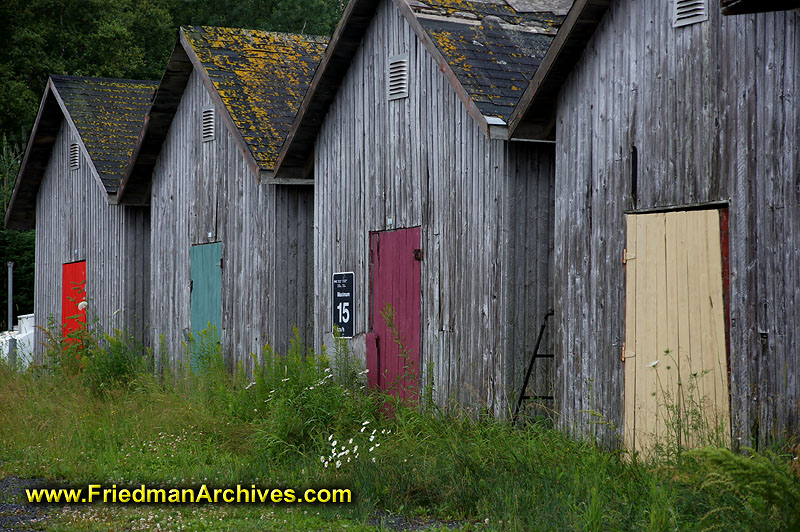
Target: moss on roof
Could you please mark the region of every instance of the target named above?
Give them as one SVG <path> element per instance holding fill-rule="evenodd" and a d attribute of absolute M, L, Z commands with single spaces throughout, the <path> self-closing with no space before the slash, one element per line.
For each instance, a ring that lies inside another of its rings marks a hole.
<path fill-rule="evenodd" d="M 473 0 L 421 0 L 412 6 L 421 23 L 453 70 L 459 81 L 485 116 L 495 116 L 507 121 L 547 51 L 564 17 L 547 12 L 519 12 L 505 2 L 492 2 Z"/>
<path fill-rule="evenodd" d="M 260 168 L 267 171 L 273 168 L 277 157 L 317 67 L 323 56 L 328 42 L 327 37 L 321 37 L 251 30 L 201 26 L 183 28 L 184 33 L 210 78 Z"/>
<path fill-rule="evenodd" d="M 108 194 L 115 194 L 144 124 L 144 120 L 158 82 L 69 76 L 51 76 L 52 81 L 81 137 Z"/>

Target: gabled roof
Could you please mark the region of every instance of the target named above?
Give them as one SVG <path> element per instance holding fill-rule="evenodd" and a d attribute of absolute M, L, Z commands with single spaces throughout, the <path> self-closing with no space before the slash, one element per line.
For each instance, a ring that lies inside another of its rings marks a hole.
<path fill-rule="evenodd" d="M 488 135 L 504 138 L 506 133 L 505 125 L 550 45 L 572 0 L 392 0 L 433 58 L 481 129 Z M 320 67 L 316 74 L 279 156 L 276 171 L 279 176 L 302 175 L 307 167 L 315 140 L 327 112 L 381 0 L 350 0 Z"/>
<path fill-rule="evenodd" d="M 456 75 L 459 82 L 475 103 L 483 115 L 507 120 L 550 45 L 563 18 L 551 12 L 534 12 L 518 11 L 506 2 L 459 1 L 449 0 L 424 0 L 424 2 L 414 2 L 411 7 L 421 24 Z"/>
<path fill-rule="evenodd" d="M 61 122 L 65 120 L 76 136 L 93 173 L 108 195 L 110 203 L 114 203 L 122 176 L 144 123 L 144 119 L 156 87 L 156 82 L 145 81 L 67 76 L 50 76 L 15 184 L 5 221 L 6 228 L 27 229 L 35 227 L 35 207 L 38 190 L 48 164 Z"/>
<path fill-rule="evenodd" d="M 201 26 L 197 27 L 182 27 L 176 44 L 147 118 L 147 124 L 126 173 L 121 189 L 121 201 L 135 205 L 148 202 L 153 168 L 192 71 L 196 70 L 209 90 L 222 118 L 247 158 L 256 178 L 271 177 L 277 156 L 312 77 L 324 53 L 328 39 L 323 37 L 252 30 Z"/>

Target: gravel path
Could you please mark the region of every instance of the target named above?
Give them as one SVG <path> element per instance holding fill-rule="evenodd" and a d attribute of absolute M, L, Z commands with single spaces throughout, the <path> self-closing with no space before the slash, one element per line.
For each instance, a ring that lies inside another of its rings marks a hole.
<path fill-rule="evenodd" d="M 23 504 L 24 500 L 25 488 L 44 487 L 44 482 L 40 480 L 22 479 L 14 477 L 8 477 L 0 480 L 0 532 L 31 532 L 42 529 L 40 523 L 44 518 L 48 510 L 46 506 Z"/>

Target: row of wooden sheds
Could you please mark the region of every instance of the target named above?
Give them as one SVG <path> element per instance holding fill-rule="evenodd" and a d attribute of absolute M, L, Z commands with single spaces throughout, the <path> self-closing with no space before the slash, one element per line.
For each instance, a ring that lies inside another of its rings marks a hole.
<path fill-rule="evenodd" d="M 296 326 L 300 340 L 317 349 L 332 344 L 334 324 L 370 369 L 370 383 L 415 397 L 421 383 L 432 384 L 435 399 L 506 414 L 516 401 L 541 328 L 552 311 L 539 351 L 554 356 L 538 360 L 527 393 L 552 396 L 566 428 L 641 449 L 665 432 L 670 400 L 686 413 L 697 402 L 736 444 L 754 445 L 798 432 L 800 411 L 800 117 L 796 100 L 800 85 L 800 15 L 792 1 L 708 0 L 575 0 L 351 0 L 332 39 L 256 31 L 202 27 L 182 28 L 161 83 L 51 76 L 6 216 L 7 228 L 36 228 L 36 324 L 78 316 L 82 299 L 106 329 L 127 328 L 152 347 L 159 368 L 179 369 L 191 359 L 191 337 L 213 324 L 228 363 L 250 369 L 265 343 L 285 352 Z"/>

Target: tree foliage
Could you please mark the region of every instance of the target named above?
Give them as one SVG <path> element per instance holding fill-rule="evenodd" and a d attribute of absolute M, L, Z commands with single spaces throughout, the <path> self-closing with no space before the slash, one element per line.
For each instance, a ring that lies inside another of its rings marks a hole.
<path fill-rule="evenodd" d="M 181 25 L 209 25 L 328 35 L 334 30 L 343 8 L 344 0 L 4 0 L 0 5 L 0 32 L 5 43 L 0 49 L 0 147 L 3 159 L 0 171 L 0 197 L 4 214 L 22 150 L 32 127 L 49 74 L 78 75 L 136 79 L 160 79 Z M 15 260 L 15 314 L 33 312 L 33 237 L 30 233 L 0 230 L 0 265 L 2 269 L 0 295 L 5 310 L 6 295 L 6 260 Z M 4 309 L 0 318 L 0 330 L 4 329 L 6 319 Z"/>

